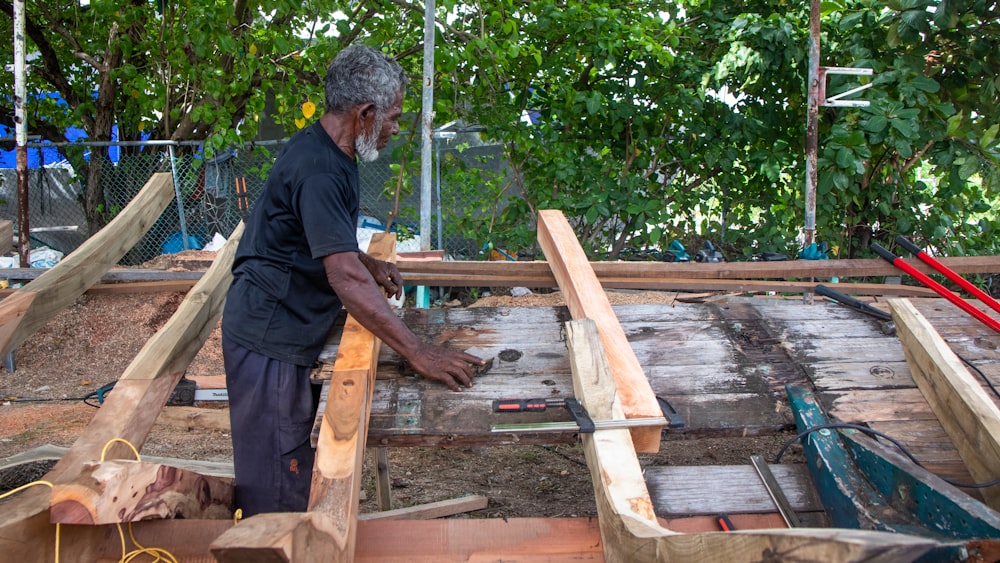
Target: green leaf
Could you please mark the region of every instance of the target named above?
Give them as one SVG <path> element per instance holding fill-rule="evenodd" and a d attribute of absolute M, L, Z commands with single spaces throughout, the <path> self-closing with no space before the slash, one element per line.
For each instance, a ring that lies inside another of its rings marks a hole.
<path fill-rule="evenodd" d="M 884 115 L 874 115 L 863 122 L 864 129 L 873 133 L 880 133 L 884 131 L 888 125 L 888 121 Z"/>
<path fill-rule="evenodd" d="M 836 160 L 837 164 L 840 168 L 845 169 L 853 168 L 854 162 L 854 155 L 848 148 L 843 148 L 837 151 Z"/>
<path fill-rule="evenodd" d="M 965 158 L 959 169 L 959 177 L 963 180 L 967 180 L 974 174 L 979 171 L 979 163 L 978 159 L 971 156 Z"/>
<path fill-rule="evenodd" d="M 962 125 L 963 119 L 963 115 L 961 112 L 954 115 L 947 120 L 947 125 L 946 136 L 952 137 L 957 136 Z"/>
<path fill-rule="evenodd" d="M 981 137 L 979 142 L 980 146 L 986 149 L 990 147 L 993 144 L 997 137 L 998 131 L 1000 128 L 1000 124 L 995 123 L 985 131 Z"/>

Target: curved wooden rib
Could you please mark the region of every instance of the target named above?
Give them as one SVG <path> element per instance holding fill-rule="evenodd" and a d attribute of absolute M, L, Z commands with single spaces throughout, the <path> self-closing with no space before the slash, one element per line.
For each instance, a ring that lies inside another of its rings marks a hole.
<path fill-rule="evenodd" d="M 155 173 L 135 198 L 105 227 L 57 264 L 0 303 L 0 355 L 4 355 L 14 350 L 63 308 L 72 303 L 90 287 L 99 281 L 104 273 L 118 262 L 140 239 L 158 218 L 175 194 L 170 173 Z"/>
<path fill-rule="evenodd" d="M 121 437 L 140 449 L 154 422 L 186 368 L 218 323 L 231 279 L 231 265 L 244 227 L 241 222 L 218 253 L 211 267 L 186 297 L 172 317 L 145 345 L 123 374 L 89 425 L 66 454 L 43 479 L 55 483 L 68 483 L 80 475 L 85 463 L 100 459 L 102 450 L 109 440 Z M 8 501 L 0 511 L 0 551 L 6 559 L 23 563 L 53 560 L 55 527 L 49 523 L 49 490 L 43 487 L 34 487 Z M 131 450 L 123 444 L 116 443 L 107 449 L 105 459 L 132 458 Z M 95 560 L 89 553 L 74 553 L 78 561 Z"/>
<path fill-rule="evenodd" d="M 628 430 L 603 430 L 592 434 L 584 434 L 582 439 L 594 487 L 606 560 L 612 562 L 655 561 L 694 561 L 710 562 L 798 560 L 809 561 L 871 561 L 900 562 L 913 560 L 938 544 L 931 540 L 890 533 L 840 529 L 780 529 L 690 534 L 677 533 L 663 527 L 657 521 Z M 566 323 L 567 343 L 569 347 L 575 394 L 595 420 L 625 419 L 595 323 L 587 318 Z"/>

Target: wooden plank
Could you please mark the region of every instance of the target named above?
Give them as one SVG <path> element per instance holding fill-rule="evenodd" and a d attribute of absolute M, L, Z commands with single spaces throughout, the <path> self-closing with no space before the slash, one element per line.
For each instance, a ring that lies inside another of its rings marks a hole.
<path fill-rule="evenodd" d="M 488 498 L 481 495 L 467 495 L 462 497 L 396 509 L 377 512 L 360 514 L 358 520 L 417 520 L 439 518 L 484 509 L 488 504 Z"/>
<path fill-rule="evenodd" d="M 866 362 L 842 361 L 840 362 L 816 362 L 809 366 L 811 378 L 818 392 L 840 390 L 863 389 L 884 389 L 915 388 L 916 384 L 911 377 L 909 367 L 906 363 L 900 361 Z"/>
<path fill-rule="evenodd" d="M 176 281 L 185 280 L 196 282 L 204 275 L 204 271 L 170 271 L 154 269 L 115 267 L 105 272 L 100 278 L 101 283 L 143 282 L 166 281 Z M 49 271 L 47 268 L 0 268 L 0 279 L 6 279 L 12 281 L 32 281 Z"/>
<path fill-rule="evenodd" d="M 771 529 L 730 533 L 677 533 L 662 526 L 657 519 L 629 433 L 625 430 L 604 430 L 582 436 L 584 449 L 594 486 L 606 561 L 687 561 L 723 562 L 750 560 L 778 560 L 789 557 L 810 561 L 863 561 L 877 558 L 889 561 L 913 561 L 936 545 L 934 541 L 900 534 L 838 529 Z M 576 395 L 595 420 L 624 419 L 624 414 L 616 395 L 614 382 L 594 322 L 587 320 L 574 320 L 566 324 Z"/>
<path fill-rule="evenodd" d="M 0 330 L 0 355 L 4 355 L 16 349 L 20 344 L 52 318 L 63 308 L 72 303 L 123 257 L 138 241 L 158 218 L 174 195 L 170 173 L 155 173 L 143 188 L 121 212 L 99 232 L 89 238 L 73 252 L 32 282 L 17 290 L 16 294 L 33 295 L 34 299 L 4 299 L 0 304 L 0 320 L 4 323 Z M 14 313 L 7 312 L 12 308 Z"/>
<path fill-rule="evenodd" d="M 232 516 L 233 478 L 203 475 L 177 467 L 158 463 L 112 460 L 86 465 L 80 475 L 71 482 L 55 484 L 52 488 L 50 521 L 65 524 L 97 525 L 139 521 L 157 518 L 228 518 Z"/>
<path fill-rule="evenodd" d="M 333 527 L 331 537 L 321 540 L 331 542 L 331 556 L 326 561 L 352 561 L 354 557 L 363 461 L 375 376 L 381 342 L 355 319 L 348 314 L 335 362 L 318 442 L 309 503 L 309 512 L 319 512 L 328 518 Z M 367 252 L 374 258 L 391 262 L 395 262 L 395 234 L 381 233 L 373 236 Z"/>
<path fill-rule="evenodd" d="M 890 306 L 900 339 L 903 343 L 912 376 L 967 465 L 972 476 L 979 482 L 984 482 L 995 478 L 1000 472 L 1000 409 L 973 378 L 955 354 L 927 320 L 912 304 L 905 300 L 891 300 Z M 995 509 L 1000 508 L 1000 485 L 980 490 L 989 505 Z"/>
<path fill-rule="evenodd" d="M 125 371 L 89 425 L 69 450 L 44 479 L 54 483 L 68 482 L 78 476 L 85 462 L 99 460 L 105 445 L 114 438 L 122 438 L 140 449 L 156 418 L 189 364 L 217 325 L 231 278 L 231 265 L 243 227 L 241 223 L 217 255 L 215 263 L 187 296 L 165 325 L 147 342 Z M 48 522 L 49 494 L 36 486 L 7 501 L 0 513 L 0 551 L 13 560 L 23 561 L 52 560 L 55 526 Z M 131 458 L 132 452 L 126 445 L 115 443 L 108 448 L 104 459 Z"/>
<path fill-rule="evenodd" d="M 229 413 L 228 409 L 170 406 L 162 409 L 156 419 L 156 425 L 167 425 L 179 428 L 216 430 L 226 432 L 231 430 Z"/>
<path fill-rule="evenodd" d="M 500 519 L 373 520 L 359 522 L 359 538 L 355 563 L 411 562 L 418 563 L 512 561 L 531 563 L 553 563 L 558 561 L 591 562 L 597 563 L 603 561 L 598 523 L 594 518 L 512 518 Z M 226 531 L 234 528 L 232 520 L 162 520 L 138 522 L 131 526 L 138 544 L 166 548 L 182 562 L 208 563 L 217 560 L 209 555 L 209 544 Z M 118 534 L 96 527 L 64 527 L 64 534 L 74 536 L 68 545 L 99 541 L 100 549 L 96 556 L 86 560 L 100 563 L 115 563 L 120 561 L 122 553 Z M 323 561 L 320 553 L 311 551 L 301 556 L 298 561 Z M 229 561 L 248 561 L 232 554 L 227 556 Z M 287 555 L 277 552 L 278 560 L 288 560 Z M 244 534 L 252 539 L 254 530 L 248 528 Z M 249 523 L 249 519 L 234 525 L 239 528 Z"/>
<path fill-rule="evenodd" d="M 758 279 L 856 277 L 892 276 L 899 275 L 898 269 L 880 259 L 855 259 L 851 260 L 797 260 L 781 262 L 763 262 L 679 263 L 608 261 L 592 262 L 592 267 L 598 277 L 615 276 L 623 278 L 645 278 L 651 280 L 668 278 L 705 279 Z M 549 265 L 542 261 L 526 262 L 510 262 L 454 261 L 425 263 L 400 259 L 398 266 L 408 281 L 437 285 L 436 280 L 448 285 L 460 285 L 454 282 L 464 276 L 473 277 L 478 275 L 505 277 L 516 283 L 518 279 L 532 277 L 546 280 L 550 288 L 555 284 Z M 942 263 L 958 273 L 990 273 L 1000 271 L 1000 256 L 939 257 Z M 926 274 L 936 273 L 931 267 L 919 261 L 909 261 L 916 268 Z M 852 284 L 842 284 L 842 292 L 851 293 Z"/>
<path fill-rule="evenodd" d="M 818 394 L 828 414 L 841 422 L 851 422 L 864 423 L 880 421 L 923 420 L 933 420 L 937 419 L 923 395 L 915 388 L 903 388 L 890 391 L 882 389 L 834 391 Z"/>
<path fill-rule="evenodd" d="M 774 512 L 776 507 L 761 479 L 753 467 L 749 464 L 728 466 L 675 466 L 645 467 L 644 475 L 657 516 L 663 518 L 683 516 Z M 795 512 L 822 512 L 824 508 L 812 482 L 808 467 L 804 465 L 770 464 L 770 468 Z"/>
<path fill-rule="evenodd" d="M 567 303 L 567 307 L 574 319 L 590 318 L 597 324 L 626 418 L 662 417 L 662 412 L 640 364 L 628 341 L 614 312 L 565 216 L 558 210 L 540 210 L 538 216 L 538 240 Z M 639 452 L 658 452 L 660 445 L 660 427 L 634 428 L 631 435 Z"/>

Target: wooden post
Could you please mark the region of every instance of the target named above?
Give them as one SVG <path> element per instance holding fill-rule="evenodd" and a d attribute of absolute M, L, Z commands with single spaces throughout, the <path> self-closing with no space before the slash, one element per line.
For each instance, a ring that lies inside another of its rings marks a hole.
<path fill-rule="evenodd" d="M 992 481 L 1000 472 L 1000 409 L 964 366 L 959 358 L 923 315 L 907 299 L 894 299 L 889 301 L 897 331 L 913 378 L 962 458 L 973 478 L 980 482 Z M 979 490 L 991 508 L 1000 510 L 1000 485 Z"/>
<path fill-rule="evenodd" d="M 604 291 L 568 222 L 562 212 L 554 210 L 541 210 L 538 219 L 538 239 L 574 319 L 591 318 L 597 325 L 626 418 L 662 417 L 663 413 L 646 376 L 627 339 Z M 651 453 L 659 452 L 661 427 L 634 428 L 631 433 L 636 451 Z"/>

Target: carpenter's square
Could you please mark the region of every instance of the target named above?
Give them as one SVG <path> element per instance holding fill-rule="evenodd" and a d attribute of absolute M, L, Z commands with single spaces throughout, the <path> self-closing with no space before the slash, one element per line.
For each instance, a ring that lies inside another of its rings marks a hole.
<path fill-rule="evenodd" d="M 775 504 L 781 516 L 789 528 L 800 527 L 800 521 L 765 460 L 760 455 L 752 455 L 750 459 L 752 464 L 760 477 L 765 487 Z"/>
<path fill-rule="evenodd" d="M 565 407 L 573 417 L 574 421 L 557 422 L 523 423 L 492 425 L 491 432 L 578 431 L 582 433 L 591 433 L 599 429 L 627 429 L 639 427 L 655 426 L 677 428 L 685 426 L 683 420 L 669 402 L 661 397 L 656 397 L 665 416 L 661 417 L 649 417 L 618 420 L 594 421 L 584 407 L 575 398 L 557 399 L 502 399 L 493 401 L 492 410 L 498 413 L 523 412 L 540 412 L 552 407 Z"/>

